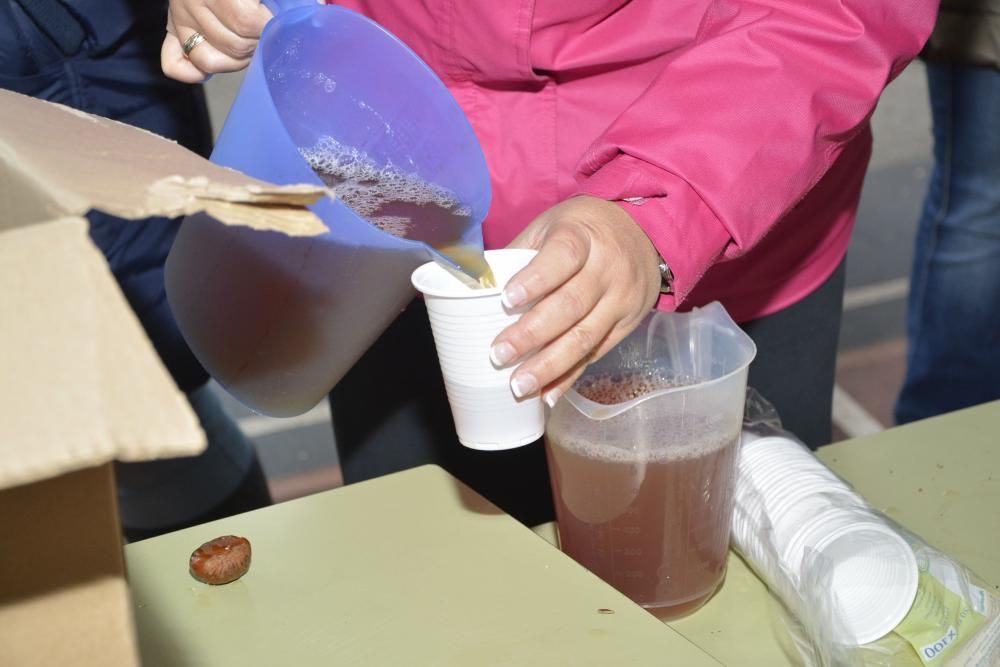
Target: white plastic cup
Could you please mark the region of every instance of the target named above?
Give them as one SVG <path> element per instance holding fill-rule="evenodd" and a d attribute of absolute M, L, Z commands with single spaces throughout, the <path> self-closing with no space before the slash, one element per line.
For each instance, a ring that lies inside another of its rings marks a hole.
<path fill-rule="evenodd" d="M 790 450 L 796 448 L 801 449 L 801 445 L 796 440 L 779 435 L 768 435 L 764 436 L 747 431 L 741 432 L 741 441 L 742 445 L 748 452 L 753 451 L 772 451 L 775 447 Z"/>
<path fill-rule="evenodd" d="M 847 508 L 831 505 L 824 510 L 819 511 L 808 521 L 799 525 L 792 538 L 784 546 L 782 553 L 783 559 L 797 575 L 800 574 L 802 559 L 806 548 L 819 550 L 830 540 L 841 535 L 846 531 L 863 530 L 872 525 L 879 526 L 884 525 L 873 513 L 862 508 Z"/>
<path fill-rule="evenodd" d="M 769 517 L 776 527 L 776 532 L 784 537 L 783 544 L 787 544 L 801 534 L 801 532 L 814 526 L 834 507 L 849 512 L 863 504 L 864 500 L 844 489 L 830 489 L 816 492 L 787 496 L 767 508 Z"/>
<path fill-rule="evenodd" d="M 790 492 L 797 488 L 826 487 L 839 487 L 844 489 L 845 485 L 831 472 L 826 472 L 809 467 L 794 465 L 781 465 L 779 461 L 767 469 L 744 468 L 740 471 L 747 476 L 748 481 L 762 488 Z"/>
<path fill-rule="evenodd" d="M 544 406 L 539 396 L 517 399 L 510 388 L 510 378 L 516 367 L 496 368 L 490 360 L 490 350 L 493 340 L 503 329 L 517 321 L 526 308 L 506 309 L 501 302 L 502 291 L 509 279 L 528 264 L 537 252 L 523 248 L 485 251 L 485 258 L 496 278 L 497 288 L 471 288 L 434 261 L 423 265 L 412 273 L 412 283 L 424 296 L 448 398 L 459 441 L 467 447 L 478 450 L 499 451 L 526 445 L 540 438 L 544 430 Z"/>
<path fill-rule="evenodd" d="M 771 436 L 749 440 L 744 435 L 741 456 L 741 462 L 751 463 L 768 458 L 779 457 L 786 462 L 799 461 L 807 461 L 812 458 L 810 454 L 800 444 L 793 440 L 778 436 Z"/>
<path fill-rule="evenodd" d="M 819 554 L 821 566 L 833 568 L 829 578 L 830 591 L 834 593 L 841 613 L 841 631 L 845 635 L 834 638 L 842 643 L 863 645 L 880 639 L 892 631 L 906 617 L 916 597 L 919 581 L 918 565 L 912 548 L 893 528 L 883 523 L 862 521 L 830 530 L 819 528 L 805 541 L 814 543 L 798 545 L 811 548 Z M 801 568 L 801 557 L 806 554 L 803 549 L 797 568 Z"/>
<path fill-rule="evenodd" d="M 796 464 L 783 464 L 780 456 L 774 460 L 763 461 L 758 465 L 741 461 L 737 486 L 737 503 L 765 513 L 775 526 L 786 530 L 796 528 L 798 523 L 809 518 L 810 514 L 801 515 L 800 511 L 804 504 L 827 503 L 830 495 L 842 496 L 845 504 L 863 504 L 863 500 L 855 494 L 829 470 Z"/>

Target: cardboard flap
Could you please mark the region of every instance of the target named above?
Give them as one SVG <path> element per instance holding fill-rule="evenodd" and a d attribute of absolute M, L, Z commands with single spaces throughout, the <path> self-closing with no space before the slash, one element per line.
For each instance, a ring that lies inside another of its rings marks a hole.
<path fill-rule="evenodd" d="M 155 216 L 174 217 L 204 211 L 223 222 L 285 233 L 296 237 L 322 234 L 327 228 L 306 206 L 331 193 L 325 188 L 313 185 L 275 186 L 212 163 L 177 144 L 142 129 L 0 89 L 0 167 L 9 183 L 0 186 L 3 203 L 9 206 L 0 222 L 0 228 L 36 223 L 59 217 L 84 215 L 92 207 L 129 220 Z"/>
<path fill-rule="evenodd" d="M 30 482 L 114 459 L 133 460 L 198 454 L 204 447 L 204 435 L 183 393 L 175 386 L 110 273 L 101 254 L 89 240 L 86 220 L 72 218 L 0 232 L 0 329 L 2 340 L 0 355 L 0 489 Z"/>

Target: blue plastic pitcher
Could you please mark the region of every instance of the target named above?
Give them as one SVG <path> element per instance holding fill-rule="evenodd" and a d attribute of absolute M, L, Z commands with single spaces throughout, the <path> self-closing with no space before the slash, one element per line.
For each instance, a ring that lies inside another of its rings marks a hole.
<path fill-rule="evenodd" d="M 323 183 L 303 155 L 319 145 L 340 147 L 361 164 L 387 169 L 451 195 L 464 215 L 451 219 L 455 229 L 413 230 L 404 238 L 379 230 L 338 199 L 324 199 L 311 207 L 330 228 L 322 237 L 300 238 L 224 225 L 205 215 L 189 216 L 184 222 L 166 264 L 167 295 L 181 330 L 201 364 L 234 396 L 255 411 L 276 417 L 300 414 L 318 403 L 413 298 L 409 275 L 430 257 L 457 266 L 449 257 L 482 258 L 481 224 L 490 204 L 489 172 L 474 132 L 456 101 L 430 68 L 407 47 L 380 26 L 355 12 L 304 0 L 264 3 L 276 14 L 265 30 L 211 158 L 217 163 L 278 184 Z"/>

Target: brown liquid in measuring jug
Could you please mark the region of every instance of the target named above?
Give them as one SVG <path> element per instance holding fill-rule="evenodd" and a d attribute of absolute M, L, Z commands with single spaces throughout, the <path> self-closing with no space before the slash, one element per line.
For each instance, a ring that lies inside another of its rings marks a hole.
<path fill-rule="evenodd" d="M 322 137 L 313 147 L 301 150 L 302 155 L 325 184 L 332 189 L 341 200 L 365 220 L 383 232 L 402 238 L 421 241 L 435 248 L 455 262 L 470 279 L 463 282 L 480 287 L 495 287 L 495 278 L 480 249 L 458 244 L 462 232 L 469 226 L 471 211 L 459 202 L 457 196 L 445 188 L 426 182 L 391 165 L 379 167 L 362 151 L 344 146 L 331 137 Z"/>
<path fill-rule="evenodd" d="M 728 549 L 737 432 L 721 437 L 704 435 L 718 430 L 704 427 L 706 419 L 688 415 L 672 424 L 668 419 L 658 432 L 646 432 L 640 437 L 647 442 L 609 443 L 546 435 L 561 547 L 566 553 L 630 598 L 663 619 L 678 618 L 698 608 L 713 594 L 724 574 Z M 598 403 L 614 405 L 673 384 L 639 372 L 635 375 L 598 375 L 575 387 L 583 396 Z M 677 444 L 661 448 L 662 443 Z M 655 448 L 645 443 L 659 443 Z"/>

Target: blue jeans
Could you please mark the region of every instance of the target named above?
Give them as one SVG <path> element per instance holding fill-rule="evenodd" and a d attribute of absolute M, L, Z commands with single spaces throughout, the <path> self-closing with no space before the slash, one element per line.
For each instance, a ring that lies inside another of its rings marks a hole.
<path fill-rule="evenodd" d="M 904 423 L 1000 398 L 1000 69 L 946 64 L 927 64 L 933 124 L 934 165 L 917 234 L 907 318 L 908 349 L 906 378 L 895 409 L 896 423 Z"/>

